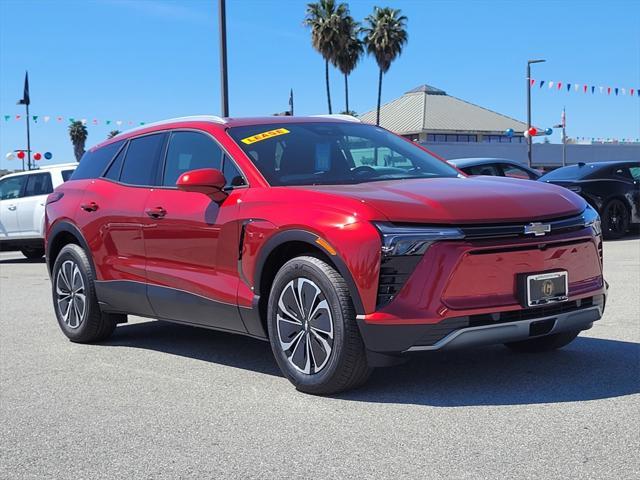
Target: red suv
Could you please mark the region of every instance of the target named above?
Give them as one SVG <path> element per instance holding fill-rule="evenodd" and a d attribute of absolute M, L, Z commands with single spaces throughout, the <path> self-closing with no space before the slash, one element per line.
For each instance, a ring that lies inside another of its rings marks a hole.
<path fill-rule="evenodd" d="M 398 363 L 410 352 L 501 343 L 519 352 L 546 351 L 564 346 L 603 315 L 606 289 L 602 274 L 602 246 L 599 216 L 580 196 L 554 185 L 501 177 L 468 177 L 418 145 L 378 127 L 342 116 L 246 118 L 188 117 L 152 124 L 116 137 L 86 152 L 72 178 L 48 197 L 46 245 L 55 312 L 62 331 L 75 343 L 105 340 L 131 314 L 233 332 L 268 340 L 282 372 L 299 390 L 319 394 L 335 393 L 364 383 L 373 367 Z"/>

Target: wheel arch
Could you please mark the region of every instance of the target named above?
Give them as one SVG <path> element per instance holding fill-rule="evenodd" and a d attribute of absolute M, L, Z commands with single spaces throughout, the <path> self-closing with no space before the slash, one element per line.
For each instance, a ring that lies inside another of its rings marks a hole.
<path fill-rule="evenodd" d="M 87 252 L 87 255 L 92 272 L 95 279 L 95 268 L 88 244 L 81 232 L 75 225 L 67 221 L 59 221 L 50 228 L 45 246 L 45 251 L 47 267 L 50 275 L 56 258 L 64 246 L 71 243 L 79 246 Z"/>

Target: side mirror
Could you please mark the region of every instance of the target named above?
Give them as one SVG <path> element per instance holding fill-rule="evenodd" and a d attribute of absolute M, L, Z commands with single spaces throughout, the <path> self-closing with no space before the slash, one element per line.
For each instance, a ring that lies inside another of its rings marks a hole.
<path fill-rule="evenodd" d="M 176 185 L 179 190 L 202 193 L 209 196 L 216 196 L 223 193 L 223 189 L 226 183 L 223 173 L 220 170 L 211 168 L 204 168 L 184 172 L 177 180 Z"/>

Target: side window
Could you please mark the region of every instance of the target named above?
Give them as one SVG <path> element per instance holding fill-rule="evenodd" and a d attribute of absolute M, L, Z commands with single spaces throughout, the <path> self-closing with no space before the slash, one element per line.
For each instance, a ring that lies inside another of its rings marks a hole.
<path fill-rule="evenodd" d="M 226 180 L 226 184 L 225 187 L 236 187 L 243 186 L 247 184 L 242 174 L 238 168 L 235 164 L 229 157 L 225 155 L 223 159 L 223 173 Z"/>
<path fill-rule="evenodd" d="M 486 165 L 479 165 L 468 167 L 463 169 L 464 172 L 470 175 L 495 176 L 501 176 L 496 166 L 491 164 Z"/>
<path fill-rule="evenodd" d="M 25 190 L 23 196 L 26 197 L 49 194 L 53 191 L 51 176 L 49 172 L 44 173 L 34 174 L 27 176 L 27 181 Z"/>
<path fill-rule="evenodd" d="M 629 168 L 627 167 L 619 167 L 614 169 L 614 175 L 630 180 L 633 178 Z"/>
<path fill-rule="evenodd" d="M 104 177 L 110 179 L 114 181 L 119 181 L 120 177 L 120 174 L 124 160 L 125 155 L 127 150 L 126 146 L 122 148 L 105 173 Z"/>
<path fill-rule="evenodd" d="M 120 177 L 120 181 L 126 184 L 142 186 L 150 186 L 155 184 L 156 173 L 158 164 L 162 153 L 162 149 L 166 135 L 164 134 L 151 134 L 134 139 L 129 142 Z"/>
<path fill-rule="evenodd" d="M 119 141 L 94 150 L 87 151 L 83 156 L 78 166 L 73 173 L 71 177 L 72 180 L 95 178 L 99 177 L 104 171 L 106 167 L 125 141 Z"/>
<path fill-rule="evenodd" d="M 16 199 L 20 197 L 21 193 L 26 182 L 26 174 L 21 176 L 11 177 L 0 180 L 0 200 L 5 200 Z"/>
<path fill-rule="evenodd" d="M 532 176 L 524 169 L 514 165 L 510 164 L 501 164 L 504 176 L 507 177 L 525 179 L 532 179 Z"/>
<path fill-rule="evenodd" d="M 640 181 L 640 167 L 630 167 L 629 169 L 632 177 L 633 177 L 634 180 L 639 181 Z"/>
<path fill-rule="evenodd" d="M 74 172 L 74 170 L 72 169 L 70 170 L 65 170 L 61 171 L 61 175 L 64 183 L 65 182 L 68 181 L 71 177 Z"/>
<path fill-rule="evenodd" d="M 219 169 L 221 164 L 222 150 L 215 141 L 203 133 L 193 132 L 182 132 L 178 131 L 171 134 L 164 170 L 163 181 L 163 186 L 175 186 L 177 180 L 181 174 L 191 170 L 205 168 L 214 168 Z"/>

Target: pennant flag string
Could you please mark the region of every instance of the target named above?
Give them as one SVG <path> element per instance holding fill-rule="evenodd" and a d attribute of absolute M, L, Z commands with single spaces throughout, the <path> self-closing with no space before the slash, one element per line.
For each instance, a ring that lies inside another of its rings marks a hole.
<path fill-rule="evenodd" d="M 90 120 L 86 118 L 82 118 L 78 120 L 84 125 L 94 125 L 92 126 L 104 125 L 109 126 L 114 124 L 119 127 L 123 125 L 132 126 L 143 126 L 148 122 L 142 121 L 105 119 L 105 120 L 94 118 Z M 57 123 L 61 123 L 65 121 L 72 123 L 79 119 L 76 117 L 72 117 L 44 115 L 30 115 L 30 119 L 37 124 L 43 124 L 38 120 L 42 120 L 44 123 L 48 123 L 53 119 L 55 119 Z M 27 117 L 21 114 L 10 115 L 2 114 L 1 117 L 6 122 L 13 120 L 18 121 L 23 120 Z"/>
<path fill-rule="evenodd" d="M 574 91 L 586 93 L 590 92 L 592 95 L 596 93 L 596 87 L 601 95 L 605 93 L 610 97 L 612 93 L 616 96 L 640 97 L 640 88 L 630 88 L 607 86 L 602 86 L 598 85 L 573 83 L 560 81 L 545 80 L 529 79 L 530 86 L 538 85 L 538 89 L 542 89 L 545 84 L 548 90 L 554 90 L 553 86 L 558 91 L 562 91 L 564 86 L 567 93 L 571 93 L 572 85 Z"/>

